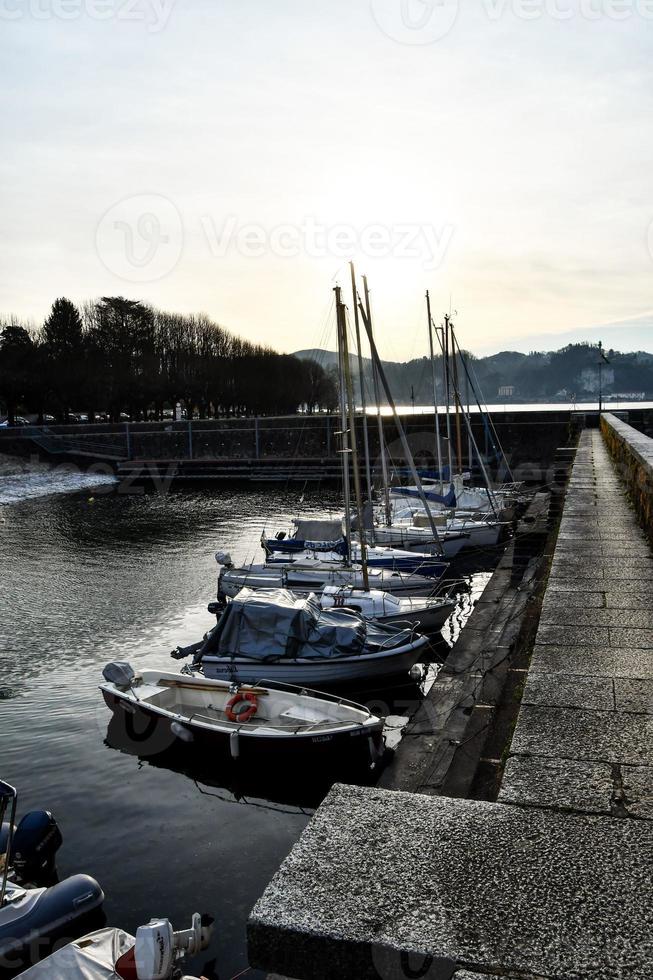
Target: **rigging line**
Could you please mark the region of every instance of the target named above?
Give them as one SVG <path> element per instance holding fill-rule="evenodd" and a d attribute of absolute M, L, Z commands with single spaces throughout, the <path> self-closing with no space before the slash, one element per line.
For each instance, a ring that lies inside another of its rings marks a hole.
<path fill-rule="evenodd" d="M 485 413 L 488 418 L 490 426 L 496 438 L 497 442 L 505 463 L 508 474 L 513 481 L 512 474 L 497 431 L 488 408 L 488 404 L 482 394 L 482 390 L 479 383 L 474 367 L 472 362 L 471 369 L 473 376 L 472 386 L 474 389 L 474 381 L 482 398 L 485 409 Z"/>

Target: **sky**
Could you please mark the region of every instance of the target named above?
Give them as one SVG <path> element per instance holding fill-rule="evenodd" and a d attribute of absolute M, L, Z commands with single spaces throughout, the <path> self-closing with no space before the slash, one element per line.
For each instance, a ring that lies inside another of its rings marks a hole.
<path fill-rule="evenodd" d="M 123 295 L 179 312 L 204 312 L 240 335 L 287 351 L 333 344 L 332 289 L 339 283 L 349 299 L 349 259 L 369 279 L 380 353 L 391 360 L 407 360 L 426 351 L 425 289 L 429 290 L 435 316 L 455 310 L 461 344 L 481 355 L 504 349 L 551 349 L 582 338 L 624 350 L 653 348 L 653 0 L 241 0 L 0 0 L 0 198 L 0 312 L 40 323 L 54 298 L 63 294 L 80 303 L 101 295 Z"/>

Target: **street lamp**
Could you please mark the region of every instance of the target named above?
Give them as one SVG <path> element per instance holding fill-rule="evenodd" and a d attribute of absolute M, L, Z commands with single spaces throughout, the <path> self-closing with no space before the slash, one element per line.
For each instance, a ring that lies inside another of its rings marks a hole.
<path fill-rule="evenodd" d="M 602 413 L 603 398 L 602 383 L 602 377 L 603 365 L 604 363 L 609 364 L 609 360 L 604 353 L 601 340 L 598 344 L 599 359 L 598 363 L 599 375 L 599 424 L 600 422 L 600 417 Z"/>

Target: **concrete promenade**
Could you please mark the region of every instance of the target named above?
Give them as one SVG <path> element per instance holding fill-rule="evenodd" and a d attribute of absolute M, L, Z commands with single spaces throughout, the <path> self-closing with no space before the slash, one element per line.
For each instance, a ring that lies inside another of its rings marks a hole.
<path fill-rule="evenodd" d="M 598 431 L 583 431 L 573 468 L 528 678 L 497 803 L 370 788 L 335 786 L 252 912 L 248 928 L 251 965 L 303 980 L 339 978 L 465 980 L 500 976 L 523 980 L 651 980 L 653 963 L 653 558 Z"/>
<path fill-rule="evenodd" d="M 585 431 L 582 435 L 570 482 L 526 687 L 499 799 L 503 802 L 570 809 L 583 812 L 653 818 L 653 558 L 598 430 Z"/>

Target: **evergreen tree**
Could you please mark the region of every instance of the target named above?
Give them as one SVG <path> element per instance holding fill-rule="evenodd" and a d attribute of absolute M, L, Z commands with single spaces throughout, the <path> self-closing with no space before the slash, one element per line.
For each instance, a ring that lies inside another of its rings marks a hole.
<path fill-rule="evenodd" d="M 84 361 L 84 343 L 81 317 L 74 303 L 62 296 L 54 302 L 50 313 L 43 326 L 41 337 L 47 373 L 46 386 L 54 398 L 57 412 L 64 422 L 80 396 L 80 386 L 85 380 Z"/>

